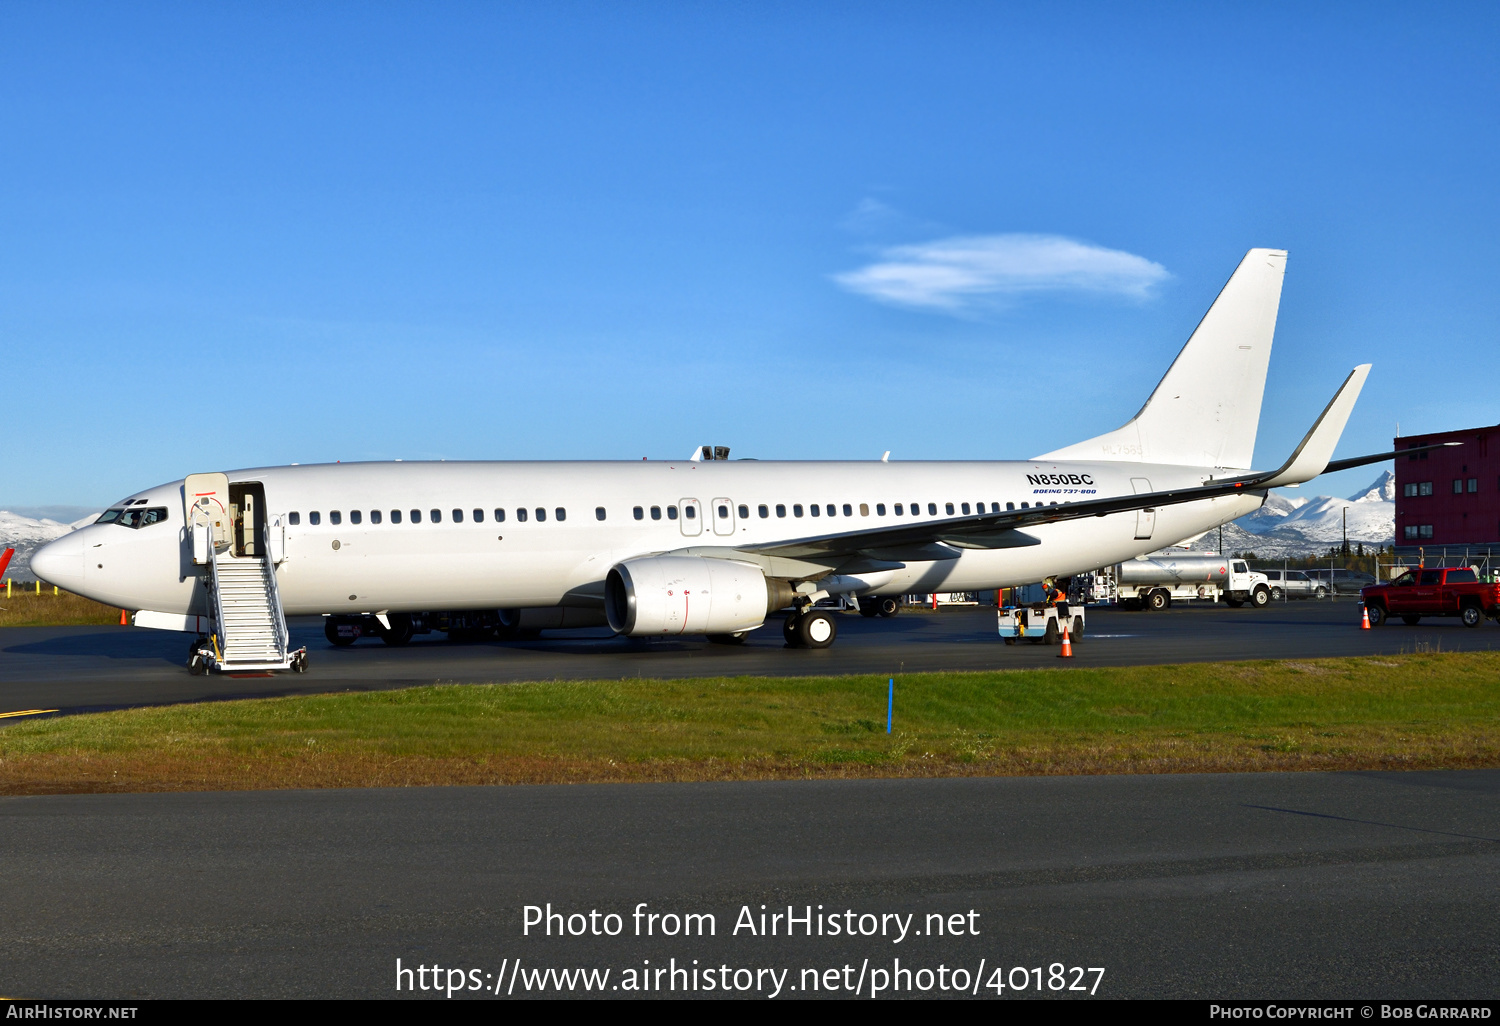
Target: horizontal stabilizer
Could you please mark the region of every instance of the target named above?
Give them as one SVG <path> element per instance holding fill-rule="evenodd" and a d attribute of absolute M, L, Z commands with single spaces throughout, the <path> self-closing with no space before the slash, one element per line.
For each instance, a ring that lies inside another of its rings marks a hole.
<path fill-rule="evenodd" d="M 1302 483 L 1322 474 L 1326 469 L 1370 370 L 1371 364 L 1362 364 L 1353 370 L 1289 459 L 1266 480 L 1257 482 L 1256 487 L 1270 488 Z"/>

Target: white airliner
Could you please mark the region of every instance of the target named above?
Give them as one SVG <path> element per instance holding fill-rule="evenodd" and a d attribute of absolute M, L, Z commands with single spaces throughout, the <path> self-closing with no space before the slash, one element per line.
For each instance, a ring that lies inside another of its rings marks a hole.
<path fill-rule="evenodd" d="M 135 624 L 194 632 L 189 662 L 195 669 L 304 668 L 307 654 L 289 650 L 285 614 L 326 614 L 330 641 L 346 644 L 366 629 L 397 645 L 425 626 L 482 630 L 602 625 L 631 636 L 706 634 L 714 641 L 740 641 L 772 612 L 792 606 L 784 631 L 789 645 L 819 647 L 833 643 L 837 619 L 815 603 L 832 596 L 873 611 L 905 593 L 993 589 L 1109 565 L 1204 532 L 1259 508 L 1271 487 L 1297 484 L 1329 471 L 1392 458 L 1390 453 L 1329 463 L 1370 367 L 1356 366 L 1286 464 L 1269 473 L 1250 470 L 1285 266 L 1285 251 L 1254 248 L 1247 254 L 1139 413 L 1118 430 L 1021 462 L 777 462 L 693 457 L 679 462 L 402 462 L 291 466 L 194 475 L 128 496 L 88 526 L 38 549 L 31 565 L 42 580 L 108 604 L 136 611 Z"/>

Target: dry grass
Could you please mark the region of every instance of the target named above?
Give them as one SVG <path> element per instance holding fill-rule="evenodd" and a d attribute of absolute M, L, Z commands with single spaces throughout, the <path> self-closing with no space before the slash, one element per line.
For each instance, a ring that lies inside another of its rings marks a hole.
<path fill-rule="evenodd" d="M 0 627 L 118 624 L 121 610 L 65 591 L 54 595 L 50 587 L 45 587 L 39 596 L 29 587 L 15 585 L 8 599 L 0 587 Z"/>
<path fill-rule="evenodd" d="M 397 691 L 199 704 L 14 723 L 0 729 L 0 794 L 76 792 L 580 782 L 1283 770 L 1499 767 L 1500 654 L 1470 653 L 1308 661 L 913 675 L 897 679 L 896 732 L 885 734 L 885 678 L 732 678 L 680 681 L 639 680 L 423 687 Z"/>

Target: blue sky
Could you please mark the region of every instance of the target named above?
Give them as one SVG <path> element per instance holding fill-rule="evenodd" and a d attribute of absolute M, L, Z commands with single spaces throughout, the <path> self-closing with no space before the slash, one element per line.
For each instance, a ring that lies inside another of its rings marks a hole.
<path fill-rule="evenodd" d="M 7 396 L 0 507 L 99 502 L 194 471 L 278 463 L 393 458 L 680 458 L 701 442 L 772 458 L 1021 458 L 1119 426 L 1140 404 L 1248 247 L 1291 250 L 1256 464 L 1280 462 L 1354 363 L 1376 364 L 1339 455 L 1383 451 L 1393 435 L 1498 421 L 1497 27 L 1494 5 L 924 4 L 5 4 L 0 11 L 0 337 Z M 1315 482 L 1310 492 L 1350 493 L 1376 474 L 1367 468 Z M 1022 274 L 1060 252 L 1063 272 Z"/>

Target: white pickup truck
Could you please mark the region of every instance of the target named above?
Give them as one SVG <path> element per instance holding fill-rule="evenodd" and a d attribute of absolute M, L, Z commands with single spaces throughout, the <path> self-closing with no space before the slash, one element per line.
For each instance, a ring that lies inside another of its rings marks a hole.
<path fill-rule="evenodd" d="M 1271 601 L 1271 589 L 1266 574 L 1251 570 L 1243 559 L 1196 553 L 1174 554 L 1159 553 L 1140 557 L 1076 577 L 1070 600 L 1078 602 L 1103 603 L 1148 610 L 1165 610 L 1175 601 L 1222 601 L 1231 606 L 1265 607 Z"/>

